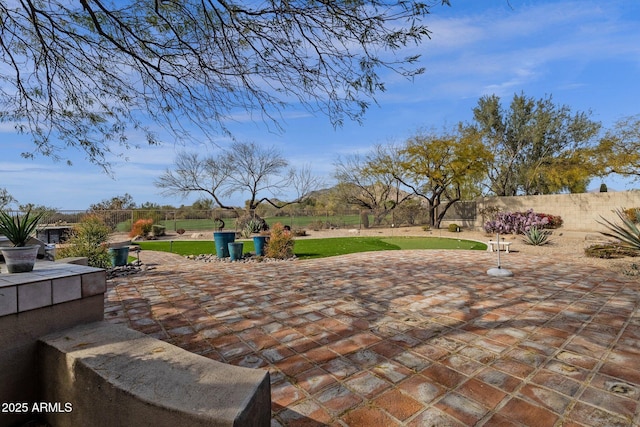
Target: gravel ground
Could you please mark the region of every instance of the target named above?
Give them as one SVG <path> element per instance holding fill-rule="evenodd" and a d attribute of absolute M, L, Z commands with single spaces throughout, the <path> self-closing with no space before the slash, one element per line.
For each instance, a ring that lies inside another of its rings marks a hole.
<path fill-rule="evenodd" d="M 629 272 L 636 275 L 640 281 L 640 272 L 634 266 L 640 267 L 640 258 L 600 259 L 585 256 L 584 249 L 595 244 L 605 242 L 606 238 L 597 232 L 587 232 L 567 231 L 560 229 L 554 231 L 549 244 L 541 246 L 526 245 L 520 236 L 510 235 L 502 236 L 506 241 L 511 241 L 510 252 L 514 255 L 528 254 L 543 257 L 549 257 L 560 259 L 565 262 L 572 262 L 609 269 L 619 273 Z M 430 236 L 454 238 L 458 237 L 464 239 L 486 242 L 490 240 L 495 240 L 496 235 L 489 235 L 483 231 L 464 230 L 458 234 L 449 232 L 446 228 L 426 232 L 420 227 L 403 227 L 397 228 L 358 230 L 339 229 L 333 230 L 309 231 L 309 238 L 359 236 Z"/>
<path fill-rule="evenodd" d="M 527 254 L 543 257 L 549 257 L 567 262 L 573 262 L 577 264 L 583 264 L 608 269 L 617 272 L 629 272 L 636 275 L 640 274 L 634 267 L 635 263 L 640 267 L 640 258 L 627 257 L 616 259 L 605 259 L 589 257 L 585 256 L 585 249 L 595 244 L 607 242 L 606 238 L 597 232 L 593 233 L 577 232 L 563 232 L 560 230 L 556 230 L 550 239 L 550 243 L 542 246 L 534 246 L 525 244 L 522 238 L 518 236 L 505 236 L 506 240 L 512 241 L 511 249 L 514 253 Z M 488 237 L 485 233 L 477 232 L 469 232 L 475 235 L 474 239 L 487 241 Z"/>
<path fill-rule="evenodd" d="M 510 252 L 517 256 L 530 254 L 535 256 L 555 258 L 567 262 L 571 262 L 604 268 L 620 273 L 628 272 L 637 275 L 640 281 L 640 271 L 636 270 L 640 267 L 640 257 L 636 258 L 628 257 L 617 259 L 602 259 L 585 256 L 585 248 L 598 243 L 602 243 L 608 240 L 598 232 L 581 232 L 558 229 L 554 231 L 548 244 L 541 246 L 533 246 L 524 243 L 522 237 L 514 235 L 500 236 L 507 241 L 513 242 L 510 246 Z M 423 231 L 420 227 L 409 227 L 400 229 L 366 230 L 362 231 L 359 235 L 368 235 L 423 236 L 428 235 L 451 238 L 455 236 L 463 239 L 474 240 L 485 242 L 496 239 L 496 235 L 490 235 L 482 231 L 464 230 L 458 234 L 452 233 L 445 229 L 441 229 L 428 232 Z M 344 236 L 348 231 L 336 229 Z M 317 232 L 315 236 L 319 237 L 325 232 Z"/>

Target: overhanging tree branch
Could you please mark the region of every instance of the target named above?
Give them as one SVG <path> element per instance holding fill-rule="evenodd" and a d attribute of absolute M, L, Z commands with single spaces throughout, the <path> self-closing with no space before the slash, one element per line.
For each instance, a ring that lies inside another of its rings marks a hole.
<path fill-rule="evenodd" d="M 60 0 L 20 0 L 0 6 L 0 65 L 6 65 L 8 72 L 0 76 L 0 119 L 33 136 L 35 149 L 24 156 L 44 155 L 64 160 L 66 148 L 78 149 L 86 152 L 88 160 L 110 170 L 109 155 L 130 147 L 127 137 L 132 129 L 143 131 L 147 143 L 157 143 L 157 135 L 146 124 L 150 121 L 164 126 L 178 140 L 189 140 L 201 134 L 204 138 L 231 133 L 225 121 L 240 110 L 260 114 L 268 124 L 280 125 L 278 118 L 284 105 L 294 105 L 325 113 L 335 126 L 347 119 L 360 120 L 377 92 L 385 90 L 380 71 L 391 70 L 409 78 L 423 72 L 415 64 L 416 57 L 399 58 L 402 48 L 430 36 L 424 20 L 432 7 L 449 1 L 370 0 L 366 1 L 269 0 L 262 2 L 195 0 L 136 1 L 128 0 L 110 3 L 100 0 L 82 0 L 72 3 Z"/>

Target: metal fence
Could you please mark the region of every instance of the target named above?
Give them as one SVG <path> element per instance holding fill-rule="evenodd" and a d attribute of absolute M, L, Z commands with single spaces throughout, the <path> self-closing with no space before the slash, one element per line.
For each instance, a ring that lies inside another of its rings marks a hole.
<path fill-rule="evenodd" d="M 168 210 L 164 209 L 150 210 L 135 209 L 131 210 L 97 210 L 93 211 L 63 210 L 47 211 L 40 223 L 39 229 L 49 231 L 70 229 L 87 215 L 99 216 L 114 231 L 129 232 L 134 222 L 140 219 L 153 219 L 154 224 L 165 226 L 167 231 L 183 230 L 188 231 L 214 230 L 220 227 L 220 218 L 224 223 L 224 228 L 239 230 L 239 218 L 247 214 L 246 211 L 217 209 L 207 210 L 197 210 L 181 208 Z M 428 214 L 426 209 L 418 207 L 393 209 L 386 212 L 365 211 L 357 209 L 341 210 L 319 209 L 293 209 L 289 207 L 286 209 L 255 212 L 271 225 L 278 222 L 293 228 L 302 228 L 314 230 L 336 228 L 356 228 L 397 227 L 428 224 Z M 474 220 L 476 215 L 476 202 L 456 202 L 446 213 L 444 218 L 448 221 L 463 220 Z"/>

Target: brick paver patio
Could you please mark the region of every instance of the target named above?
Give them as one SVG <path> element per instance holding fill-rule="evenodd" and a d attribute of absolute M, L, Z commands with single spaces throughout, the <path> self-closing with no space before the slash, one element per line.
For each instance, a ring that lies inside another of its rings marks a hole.
<path fill-rule="evenodd" d="M 272 426 L 328 425 L 333 426 L 640 426 L 640 282 L 614 273 L 511 252 L 503 257 L 504 266 L 515 272 L 512 278 L 489 277 L 485 270 L 495 266 L 495 254 L 478 251 L 399 251 L 364 253 L 317 260 L 259 264 L 199 263 L 173 255 L 142 251 L 141 260 L 154 268 L 141 274 L 109 281 L 105 316 L 108 321 L 123 324 L 206 357 L 232 364 L 269 370 L 272 378 Z"/>

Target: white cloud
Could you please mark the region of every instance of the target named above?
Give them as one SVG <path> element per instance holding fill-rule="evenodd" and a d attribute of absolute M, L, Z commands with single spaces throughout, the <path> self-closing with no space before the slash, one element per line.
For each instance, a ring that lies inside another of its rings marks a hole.
<path fill-rule="evenodd" d="M 578 74 L 579 69 L 590 63 L 615 59 L 640 62 L 640 36 L 636 22 L 627 22 L 615 2 L 604 8 L 598 2 L 541 2 L 529 7 L 521 7 L 514 2 L 514 10 L 485 11 L 472 15 L 456 16 L 455 5 L 451 8 L 451 17 L 442 18 L 435 14 L 431 16 L 430 28 L 433 32 L 433 39 L 424 43 L 420 48 L 427 74 L 417 78 L 413 86 L 407 85 L 395 76 L 390 80 L 393 94 L 380 96 L 380 102 L 404 102 L 408 97 L 417 102 L 427 99 L 437 99 L 444 96 L 460 98 L 476 97 L 489 93 L 508 95 L 521 90 L 529 85 L 546 80 L 553 82 L 554 67 L 561 63 L 573 63 Z M 570 82 L 564 81 L 561 87 L 584 85 L 581 81 Z M 401 86 L 407 89 L 395 90 Z M 548 87 L 550 93 L 554 87 Z"/>

